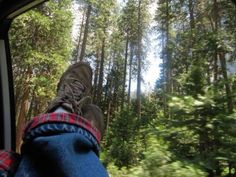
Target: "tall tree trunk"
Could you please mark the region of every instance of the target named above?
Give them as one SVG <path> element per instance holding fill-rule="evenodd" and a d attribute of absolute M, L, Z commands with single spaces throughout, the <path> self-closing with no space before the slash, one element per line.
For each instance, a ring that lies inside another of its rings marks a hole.
<path fill-rule="evenodd" d="M 119 105 L 119 99 L 118 95 L 119 91 L 119 86 L 120 86 L 118 82 L 117 83 L 115 79 L 113 82 L 113 88 L 114 86 L 112 101 L 113 105 L 112 109 L 116 111 L 118 111 Z"/>
<path fill-rule="evenodd" d="M 163 105 L 163 110 L 165 117 L 168 115 L 167 98 L 166 94 L 165 96 L 166 90 L 166 85 L 168 84 L 164 83 L 167 81 L 166 76 L 167 78 L 166 73 L 166 69 L 165 64 L 166 66 L 165 56 L 166 46 L 165 39 L 166 35 L 165 37 L 165 33 L 164 29 L 161 33 L 161 43 L 162 53 L 161 51 L 162 64 L 164 67 L 163 66 L 161 73 L 162 71 L 162 75 L 164 82 L 161 86 L 161 87 L 164 92 L 162 95 Z M 161 24 L 162 29 L 166 28 L 165 27 L 164 23 Z"/>
<path fill-rule="evenodd" d="M 191 33 L 192 31 L 195 27 L 194 11 L 193 6 L 193 0 L 189 0 L 189 11 L 190 19 L 190 23 Z"/>
<path fill-rule="evenodd" d="M 171 87 L 172 89 L 171 82 L 171 57 L 170 50 L 169 29 L 169 3 L 168 1 L 170 0 L 166 0 L 166 19 L 167 17 L 166 22 L 166 90 L 167 94 L 170 94 L 171 92 Z"/>
<path fill-rule="evenodd" d="M 218 75 L 218 57 L 219 59 L 218 50 L 216 46 L 214 54 L 214 59 L 213 72 L 214 72 L 213 76 L 215 89 L 214 88 L 215 92 L 217 92 L 216 88 Z M 218 22 L 219 18 L 218 13 L 218 7 L 217 0 L 214 0 L 214 24 L 213 29 L 216 34 L 218 33 Z"/>
<path fill-rule="evenodd" d="M 138 7 L 138 44 L 137 57 L 138 63 L 137 80 L 137 117 L 140 118 L 141 118 L 141 52 L 142 54 L 141 49 L 142 51 L 141 46 L 142 37 L 141 34 L 141 0 L 139 0 Z"/>
<path fill-rule="evenodd" d="M 19 152 L 20 152 L 20 147 L 22 139 L 23 131 L 23 130 L 25 126 L 25 124 L 28 108 L 29 99 L 28 101 L 29 95 L 29 88 L 30 87 L 26 86 L 21 100 L 20 109 L 19 115 L 17 120 L 16 135 L 16 151 Z"/>
<path fill-rule="evenodd" d="M 97 104 L 97 100 L 98 90 L 97 91 L 98 87 L 98 79 L 99 75 L 98 77 L 99 73 L 100 59 L 99 52 L 99 48 L 97 48 L 96 55 L 96 66 L 94 74 L 94 78 L 93 91 L 93 101 L 96 105 Z"/>
<path fill-rule="evenodd" d="M 163 55 L 163 63 L 165 67 L 165 70 L 163 70 L 165 82 L 165 84 L 163 85 L 165 93 L 163 100 L 164 104 L 164 113 L 166 118 L 170 117 L 168 103 L 168 95 L 171 94 L 171 90 L 172 86 L 171 81 L 171 62 L 170 45 L 170 40 L 169 19 L 170 21 L 169 12 L 169 0 L 165 0 L 166 16 L 166 20 L 163 26 L 165 29 L 165 36 L 166 40 L 164 46 L 164 51 L 165 51 Z"/>
<path fill-rule="evenodd" d="M 82 61 L 84 57 L 86 48 L 87 40 L 89 26 L 90 20 L 90 18 L 92 7 L 90 3 L 87 8 L 86 19 L 85 27 L 84 32 L 83 40 L 81 48 L 81 52 L 79 58 L 80 61 Z"/>
<path fill-rule="evenodd" d="M 97 104 L 98 102 L 100 106 L 101 103 L 102 95 L 103 84 L 104 68 L 105 52 L 105 38 L 104 36 L 102 43 L 101 55 L 100 68 L 99 77 L 97 97 Z"/>
<path fill-rule="evenodd" d="M 128 99 L 127 97 L 128 101 L 128 109 L 131 103 L 131 86 L 132 74 L 132 70 L 133 56 L 133 49 L 134 51 L 133 47 L 134 48 L 132 43 L 130 43 L 130 54 L 129 69 L 129 77 L 128 92 Z"/>
<path fill-rule="evenodd" d="M 214 84 L 216 84 L 218 79 L 218 54 L 217 53 L 219 52 L 215 51 L 213 61 L 213 80 Z"/>
<path fill-rule="evenodd" d="M 221 53 L 219 55 L 222 73 L 224 79 L 225 87 L 227 102 L 228 112 L 231 113 L 233 112 L 233 102 L 232 97 L 231 90 L 228 78 L 227 71 L 226 63 L 225 54 Z"/>
<path fill-rule="evenodd" d="M 189 56 L 193 58 L 193 53 L 192 48 L 193 50 L 194 37 L 193 32 L 195 31 L 193 31 L 195 28 L 195 24 L 194 13 L 193 4 L 193 0 L 189 0 L 189 4 L 188 8 L 189 8 L 190 24 L 191 33 L 190 34 L 190 55 L 192 56 Z"/>
<path fill-rule="evenodd" d="M 29 121 L 33 115 L 37 115 L 38 114 L 33 114 L 35 104 L 36 100 L 35 97 L 36 99 L 36 89 L 37 87 L 36 84 L 32 90 L 32 92 L 31 97 L 29 102 L 30 102 L 28 109 L 28 112 L 26 118 L 27 118 L 26 121 Z"/>
<path fill-rule="evenodd" d="M 15 112 L 16 115 L 14 116 L 18 117 L 19 115 L 20 109 L 20 105 L 23 91 L 22 90 L 23 88 L 16 85 L 16 82 L 15 85 L 17 87 L 14 88 L 15 94 L 14 92 L 15 96 L 15 104 L 16 114 Z"/>
<path fill-rule="evenodd" d="M 113 80 L 112 79 L 112 74 L 113 70 L 112 65 L 112 59 L 113 61 L 112 57 L 109 61 L 108 68 L 108 70 L 107 68 L 109 74 L 107 76 L 105 90 L 104 100 L 107 105 L 108 105 L 110 99 L 109 96 L 112 88 L 110 87 Z"/>
<path fill-rule="evenodd" d="M 113 78 L 111 77 L 107 80 L 111 80 L 110 81 L 108 92 L 108 96 L 107 103 L 108 101 L 107 111 L 107 115 L 106 128 L 106 132 L 110 131 L 109 130 L 109 127 L 110 121 L 112 110 L 112 101 L 113 103 L 112 96 L 113 81 Z"/>
<path fill-rule="evenodd" d="M 85 14 L 85 10 L 83 13 L 82 20 L 80 28 L 79 36 L 78 41 L 77 47 L 76 58 L 75 56 L 76 61 L 79 61 L 80 52 L 81 52 L 80 48 L 82 37 L 82 35 L 84 30 L 84 26 Z"/>
<path fill-rule="evenodd" d="M 126 82 L 127 69 L 127 65 L 128 51 L 128 47 L 129 41 L 128 36 L 127 34 L 126 41 L 125 56 L 124 70 L 123 73 L 123 79 L 122 94 L 121 109 L 123 110 L 125 98 L 125 94 Z"/>
<path fill-rule="evenodd" d="M 218 52 L 216 48 L 215 50 L 213 60 L 213 78 L 214 90 L 215 96 L 217 94 L 217 90 L 218 76 Z"/>
<path fill-rule="evenodd" d="M 228 112 L 231 113 L 233 112 L 233 102 L 231 92 L 231 90 L 228 78 L 227 69 L 227 65 L 225 57 L 225 54 L 223 52 L 219 52 L 217 48 L 219 46 L 217 46 L 215 50 L 216 56 L 219 56 L 220 63 L 223 77 L 224 78 L 225 88 L 226 95 L 227 101 Z M 218 8 L 218 4 L 217 0 L 214 0 L 214 12 L 215 30 L 216 35 L 218 32 L 218 28 L 221 27 L 221 23 L 220 22 L 221 20 L 219 14 L 218 16 L 220 9 Z"/>

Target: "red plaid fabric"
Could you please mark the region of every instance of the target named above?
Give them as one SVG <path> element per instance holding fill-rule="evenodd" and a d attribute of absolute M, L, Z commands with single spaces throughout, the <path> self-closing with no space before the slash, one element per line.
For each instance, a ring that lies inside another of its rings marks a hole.
<path fill-rule="evenodd" d="M 35 128 L 40 125 L 47 123 L 65 123 L 79 126 L 85 129 L 91 133 L 96 139 L 98 142 L 99 143 L 100 143 L 101 137 L 100 131 L 87 120 L 84 118 L 76 114 L 66 113 L 52 113 L 48 114 L 44 114 L 36 117 L 29 123 L 25 129 L 25 134 L 31 130 Z"/>
<path fill-rule="evenodd" d="M 6 174 L 14 174 L 15 171 L 20 161 L 20 155 L 14 152 L 2 150 L 0 150 L 0 172 Z"/>

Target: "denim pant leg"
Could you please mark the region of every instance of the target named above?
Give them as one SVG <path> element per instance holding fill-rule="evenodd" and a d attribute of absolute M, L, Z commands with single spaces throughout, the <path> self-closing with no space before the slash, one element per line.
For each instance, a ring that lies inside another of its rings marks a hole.
<path fill-rule="evenodd" d="M 105 169 L 101 163 L 96 153 L 94 152 L 92 143 L 86 138 L 82 135 L 77 133 L 63 133 L 63 134 L 47 136 L 39 137 L 36 138 L 29 144 L 25 148 L 22 159 L 15 176 L 18 177 L 56 177 L 109 177 Z"/>

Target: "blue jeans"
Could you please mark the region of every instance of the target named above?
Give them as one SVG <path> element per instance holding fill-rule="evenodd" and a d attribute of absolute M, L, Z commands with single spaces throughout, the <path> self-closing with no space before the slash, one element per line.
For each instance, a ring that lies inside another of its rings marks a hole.
<path fill-rule="evenodd" d="M 74 124 L 70 119 L 70 114 L 63 113 L 53 113 L 53 121 L 48 121 L 52 114 L 47 114 L 42 121 L 38 119 L 36 125 L 31 129 L 26 130 L 24 137 L 24 142 L 22 148 L 22 157 L 20 163 L 14 177 L 85 177 L 108 177 L 108 173 L 101 163 L 98 156 L 99 152 L 99 142 L 97 138 L 91 131 L 91 127 L 78 124 Z M 63 122 L 61 117 L 64 115 Z"/>

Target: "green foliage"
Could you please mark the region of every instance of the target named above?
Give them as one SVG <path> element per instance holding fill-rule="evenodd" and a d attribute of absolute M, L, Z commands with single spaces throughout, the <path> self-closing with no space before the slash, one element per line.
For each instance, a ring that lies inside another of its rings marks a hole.
<path fill-rule="evenodd" d="M 139 176 L 151 177 L 160 176 L 160 177 L 189 176 L 201 176 L 203 177 L 207 175 L 200 167 L 200 165 L 194 165 L 194 162 L 180 159 L 172 152 L 171 145 L 166 144 L 165 137 L 173 130 L 169 127 L 168 130 L 163 123 L 161 117 L 161 113 L 158 109 L 157 102 L 155 95 L 149 95 L 142 99 L 143 106 L 142 111 L 142 116 L 141 120 L 137 120 L 135 113 L 130 109 L 125 109 L 116 113 L 109 130 L 106 142 L 108 144 L 103 148 L 107 150 L 103 153 L 104 162 L 107 166 L 110 176 L 138 177 Z M 198 106 L 203 104 L 199 104 L 193 101 L 193 98 L 186 98 L 190 104 L 196 105 Z M 177 98 L 173 98 L 177 103 Z M 166 136 L 164 134 L 165 130 L 167 132 Z M 206 100 L 203 97 L 202 100 Z M 172 132 L 176 132 L 176 128 L 175 130 Z"/>
<path fill-rule="evenodd" d="M 157 83 L 157 93 L 164 114 L 159 114 L 159 120 L 156 122 L 160 124 L 156 129 L 157 133 L 168 143 L 168 150 L 183 162 L 186 160 L 201 167 L 207 172 L 209 176 L 234 176 L 235 164 L 235 129 L 231 127 L 235 122 L 234 114 L 235 110 L 234 82 L 232 80 L 236 75 L 227 71 L 231 63 L 235 63 L 235 22 L 232 17 L 236 10 L 232 3 L 228 1 L 220 1 L 216 0 L 212 1 L 171 1 L 165 0 L 156 2 L 158 3 L 155 19 L 157 23 L 156 29 L 160 38 L 162 47 L 160 56 L 163 60 L 162 71 L 162 76 Z"/>
<path fill-rule="evenodd" d="M 186 162 L 182 160 L 182 161 L 177 160 L 173 154 L 166 149 L 168 149 L 164 142 L 159 139 L 159 140 L 155 137 L 151 137 L 149 140 L 149 146 L 146 152 L 145 153 L 145 158 L 142 163 L 144 167 L 143 166 L 144 170 L 143 169 L 144 174 L 139 175 L 142 176 L 148 176 L 153 177 L 157 176 L 162 177 L 175 177 L 173 176 L 180 177 L 190 177 L 188 176 L 196 177 L 200 176 L 203 177 L 207 175 L 202 171 L 202 170 L 186 161 Z"/>
<path fill-rule="evenodd" d="M 231 126 L 235 124 L 235 119 L 234 115 L 227 115 L 227 113 L 224 109 L 223 101 L 215 98 L 213 92 L 207 89 L 204 96 L 199 94 L 196 98 L 190 96 L 178 97 L 172 97 L 172 98 L 169 104 L 172 112 L 172 119 L 167 122 L 166 128 L 171 128 L 162 131 L 163 135 L 170 143 L 170 147 L 176 155 L 182 158 L 186 158 L 208 170 L 214 170 L 219 168 L 223 169 L 226 165 L 225 164 L 226 162 L 231 163 L 235 162 L 235 152 L 234 148 L 236 144 L 235 139 L 236 129 Z"/>
<path fill-rule="evenodd" d="M 112 163 L 108 165 L 108 171 L 111 177 L 112 176 L 135 177 L 157 177 L 155 176 L 162 177 L 187 177 L 191 176 L 193 177 L 197 177 L 201 176 L 202 177 L 206 176 L 206 172 L 205 174 L 199 167 L 192 165 L 188 162 L 179 161 L 175 157 L 171 152 L 167 150 L 167 147 L 163 141 L 152 135 L 148 139 L 148 147 L 145 152 L 145 156 L 143 160 L 136 166 L 128 169 L 124 167 L 119 169 L 113 164 Z"/>
<path fill-rule="evenodd" d="M 115 162 L 113 163 L 119 167 L 127 166 L 126 167 L 132 166 L 130 165 L 137 163 L 138 160 L 141 152 L 140 151 L 139 147 L 141 142 L 138 141 L 138 122 L 134 112 L 127 109 L 116 113 L 113 119 L 115 120 L 111 123 L 110 129 L 108 133 L 107 142 L 108 145 L 107 156 L 106 162 L 114 161 Z"/>
<path fill-rule="evenodd" d="M 41 112 L 47 105 L 45 103 L 51 100 L 55 93 L 56 85 L 61 74 L 68 64 L 72 45 L 71 40 L 72 15 L 70 11 L 70 1 L 64 0 L 65 1 L 49 2 L 21 15 L 14 20 L 9 33 L 13 66 L 13 70 L 17 113 L 19 113 L 20 106 L 23 101 L 22 98 L 24 91 L 29 90 L 29 94 L 26 99 L 32 103 L 30 109 L 34 109 L 36 115 Z M 28 116 L 31 116 L 32 111 Z"/>

